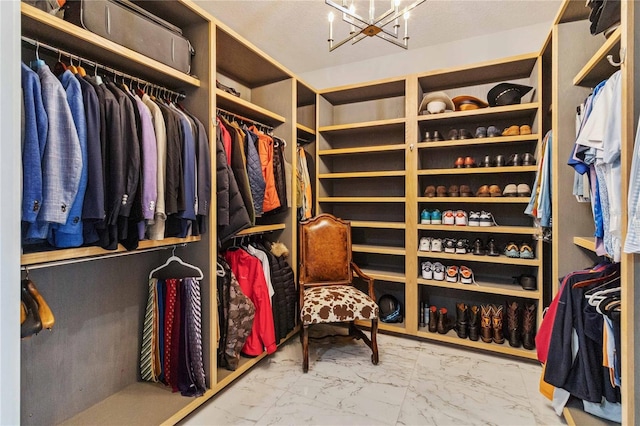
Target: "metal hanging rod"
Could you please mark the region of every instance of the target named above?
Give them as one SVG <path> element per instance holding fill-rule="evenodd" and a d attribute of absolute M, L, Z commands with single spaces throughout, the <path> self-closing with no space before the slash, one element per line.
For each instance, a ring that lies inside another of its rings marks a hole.
<path fill-rule="evenodd" d="M 50 45 L 28 37 L 22 36 L 22 41 L 32 45 L 36 47 L 36 55 L 39 48 L 43 48 L 56 54 L 65 56 L 71 59 L 76 59 L 79 63 L 82 62 L 86 63 L 93 67 L 97 74 L 97 69 L 99 68 L 109 73 L 129 80 L 145 86 L 149 86 L 156 90 L 159 93 L 169 94 L 177 100 L 187 97 L 184 93 L 176 92 L 167 88 L 147 81 L 101 64 L 97 62 Z"/>
<path fill-rule="evenodd" d="M 225 110 L 221 108 L 216 108 L 218 114 L 230 116 L 242 121 L 253 124 L 264 129 L 266 129 L 269 131 L 273 131 L 274 127 L 266 125 L 257 121 L 251 119 L 229 111 Z"/>

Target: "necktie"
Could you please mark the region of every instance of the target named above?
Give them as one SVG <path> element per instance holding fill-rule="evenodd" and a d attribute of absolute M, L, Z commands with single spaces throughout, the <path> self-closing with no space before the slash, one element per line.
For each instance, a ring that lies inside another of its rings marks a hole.
<path fill-rule="evenodd" d="M 172 343 L 174 322 L 175 310 L 177 295 L 177 279 L 168 279 L 165 281 L 166 285 L 166 303 L 164 321 L 164 372 L 165 382 L 171 386 L 175 383 L 172 379 L 173 369 L 175 363 L 173 362 Z"/>
<path fill-rule="evenodd" d="M 173 392 L 178 392 L 178 379 L 180 355 L 180 347 L 182 328 L 182 320 L 181 283 L 181 279 L 175 279 L 175 300 L 171 333 L 171 341 L 170 345 L 171 349 L 170 361 L 171 365 L 170 370 L 170 382 Z"/>
<path fill-rule="evenodd" d="M 154 285 L 153 302 L 153 318 L 152 351 L 152 355 L 153 359 L 152 364 L 153 367 L 152 376 L 153 381 L 156 382 L 160 381 L 160 376 L 162 372 L 162 365 L 160 359 L 159 336 L 159 325 L 161 321 L 160 312 L 159 312 L 157 284 Z"/>
<path fill-rule="evenodd" d="M 190 363 L 191 370 L 195 379 L 195 383 L 200 396 L 205 391 L 206 387 L 203 363 L 201 327 L 201 306 L 200 283 L 194 278 L 188 278 L 183 281 L 187 284 L 189 299 L 188 323 L 189 341 Z"/>
<path fill-rule="evenodd" d="M 154 367 L 153 346 L 154 312 L 153 306 L 155 289 L 157 279 L 153 278 L 149 280 L 148 296 L 147 300 L 143 330 L 140 364 L 140 370 L 141 378 L 146 381 L 153 381 L 153 369 Z"/>

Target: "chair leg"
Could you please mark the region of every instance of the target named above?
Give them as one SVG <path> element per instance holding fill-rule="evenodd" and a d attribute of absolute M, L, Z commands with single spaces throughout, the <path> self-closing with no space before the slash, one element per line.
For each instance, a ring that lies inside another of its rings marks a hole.
<path fill-rule="evenodd" d="M 371 333 L 371 344 L 372 354 L 371 358 L 374 365 L 377 365 L 379 361 L 379 358 L 377 342 L 378 320 L 377 318 L 372 320 Z"/>
<path fill-rule="evenodd" d="M 306 373 L 308 372 L 309 363 L 308 338 L 308 325 L 303 325 L 301 333 L 301 338 L 303 353 L 303 372 Z"/>

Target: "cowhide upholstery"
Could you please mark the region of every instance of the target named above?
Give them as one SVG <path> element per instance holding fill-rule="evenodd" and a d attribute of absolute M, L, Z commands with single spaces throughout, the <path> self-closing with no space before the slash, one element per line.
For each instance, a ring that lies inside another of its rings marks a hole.
<path fill-rule="evenodd" d="M 335 285 L 337 286 L 314 287 L 305 289 L 304 294 L 304 301 L 301 310 L 301 319 L 304 325 L 334 322 L 343 322 L 357 320 L 370 320 L 378 317 L 378 305 L 368 296 L 354 287 L 345 285 Z"/>

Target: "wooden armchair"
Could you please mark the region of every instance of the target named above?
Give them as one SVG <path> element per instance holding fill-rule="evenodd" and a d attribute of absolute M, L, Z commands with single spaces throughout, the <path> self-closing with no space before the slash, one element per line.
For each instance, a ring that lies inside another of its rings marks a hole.
<path fill-rule="evenodd" d="M 303 351 L 303 372 L 308 372 L 308 327 L 313 324 L 328 323 L 349 323 L 349 335 L 361 339 L 372 349 L 372 364 L 378 364 L 377 330 L 378 326 L 378 307 L 375 301 L 373 279 L 362 272 L 352 260 L 351 229 L 350 223 L 328 214 L 321 214 L 299 224 L 300 259 L 299 273 L 300 316 L 302 324 L 301 338 Z M 368 282 L 368 295 L 353 286 L 353 272 L 360 278 Z M 370 340 L 355 324 L 355 320 L 371 320 Z"/>

